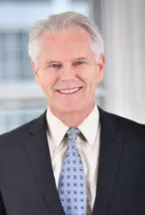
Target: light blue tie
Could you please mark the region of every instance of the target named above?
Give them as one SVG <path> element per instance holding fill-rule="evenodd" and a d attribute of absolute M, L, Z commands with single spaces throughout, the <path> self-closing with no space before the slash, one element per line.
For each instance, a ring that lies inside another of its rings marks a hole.
<path fill-rule="evenodd" d="M 60 177 L 58 190 L 61 202 L 66 215 L 86 215 L 87 213 L 86 192 L 86 187 L 85 178 L 82 161 L 78 151 L 76 147 L 76 141 L 77 137 L 79 134 L 79 130 L 76 128 L 70 128 L 67 133 L 68 135 L 68 150 L 67 150 L 62 171 Z"/>

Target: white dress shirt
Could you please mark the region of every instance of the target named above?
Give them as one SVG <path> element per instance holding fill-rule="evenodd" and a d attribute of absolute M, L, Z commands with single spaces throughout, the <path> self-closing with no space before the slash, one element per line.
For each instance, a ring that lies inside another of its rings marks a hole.
<path fill-rule="evenodd" d="M 100 138 L 100 127 L 99 112 L 97 106 L 98 105 L 95 105 L 92 111 L 89 115 L 77 128 L 81 131 L 81 135 L 77 138 L 76 145 L 82 159 L 86 179 L 87 193 L 87 214 L 90 215 L 92 212 L 95 198 L 96 194 L 96 190 L 98 171 L 98 160 L 99 156 Z M 52 113 L 48 107 L 46 117 L 48 126 L 47 135 L 49 147 L 54 176 L 55 177 L 56 187 L 58 188 L 59 179 L 63 164 L 64 157 L 67 150 L 67 141 L 66 132 L 68 131 L 69 127 L 68 127 L 60 120 L 54 115 Z"/>

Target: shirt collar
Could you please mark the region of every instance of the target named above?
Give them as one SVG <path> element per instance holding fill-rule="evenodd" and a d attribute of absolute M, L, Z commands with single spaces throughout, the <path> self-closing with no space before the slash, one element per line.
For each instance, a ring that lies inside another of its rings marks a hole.
<path fill-rule="evenodd" d="M 49 108 L 47 110 L 46 117 L 48 126 L 48 130 L 49 134 L 52 139 L 52 140 L 56 147 L 60 146 L 59 145 L 62 141 L 65 135 L 69 128 L 68 126 L 67 126 L 58 118 L 51 112 Z"/>
<path fill-rule="evenodd" d="M 88 116 L 78 127 L 86 139 L 89 144 L 94 145 L 96 137 L 98 132 L 99 126 L 99 111 L 97 105 L 95 104 L 93 109 L 91 113 Z"/>
<path fill-rule="evenodd" d="M 99 126 L 99 111 L 96 104 L 95 104 L 93 109 L 91 113 L 88 116 L 78 127 L 81 132 L 84 136 L 89 144 L 94 145 L 94 144 Z M 51 112 L 49 108 L 47 110 L 46 116 L 48 127 L 48 131 L 51 138 L 56 147 L 60 146 L 59 145 L 62 141 L 65 135 L 69 128 L 68 126 L 67 126 Z"/>

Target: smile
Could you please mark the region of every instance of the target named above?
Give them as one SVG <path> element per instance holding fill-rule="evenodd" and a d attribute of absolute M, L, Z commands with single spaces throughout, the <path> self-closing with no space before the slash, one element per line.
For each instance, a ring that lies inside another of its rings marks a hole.
<path fill-rule="evenodd" d="M 59 93 L 64 94 L 73 94 L 77 92 L 82 88 L 80 87 L 76 87 L 78 88 L 66 89 L 62 90 L 58 90 Z"/>

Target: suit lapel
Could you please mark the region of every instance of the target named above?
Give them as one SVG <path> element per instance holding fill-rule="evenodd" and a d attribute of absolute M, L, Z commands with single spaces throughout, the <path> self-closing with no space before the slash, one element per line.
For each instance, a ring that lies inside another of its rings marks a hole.
<path fill-rule="evenodd" d="M 55 183 L 55 179 L 53 173 L 50 155 L 47 139 L 46 132 L 46 125 L 45 114 L 43 114 L 40 118 L 36 119 L 30 127 L 29 130 L 29 134 L 25 141 L 25 147 L 35 178 L 41 193 L 48 207 L 49 211 L 51 211 L 51 214 L 56 215 L 56 214 L 63 215 L 65 215 L 64 214 L 58 194 Z"/>
<path fill-rule="evenodd" d="M 98 179 L 96 195 L 94 207 L 93 211 L 93 215 L 99 214 L 100 215 L 104 215 L 107 210 L 108 206 L 109 208 L 109 203 L 113 194 L 113 190 L 117 174 L 117 172 L 119 168 L 119 164 L 123 147 L 124 139 L 124 133 L 123 129 L 120 128 L 117 121 L 113 115 L 107 113 L 100 109 L 99 108 L 100 112 L 101 129 L 100 146 L 100 150 Z"/>

